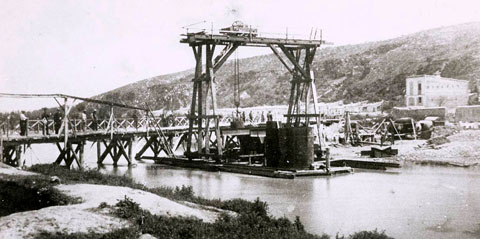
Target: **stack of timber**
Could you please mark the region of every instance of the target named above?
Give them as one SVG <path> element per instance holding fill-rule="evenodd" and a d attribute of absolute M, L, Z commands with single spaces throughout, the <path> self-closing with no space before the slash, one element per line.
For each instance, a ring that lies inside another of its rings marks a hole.
<path fill-rule="evenodd" d="M 391 147 L 387 147 L 383 148 L 379 147 L 371 147 L 371 150 L 369 150 L 361 151 L 361 156 L 369 156 L 372 158 L 377 158 L 390 157 L 398 154 L 398 149 L 394 149 Z"/>
<path fill-rule="evenodd" d="M 385 170 L 388 168 L 399 168 L 400 164 L 397 162 L 392 160 L 388 160 L 377 158 L 362 158 L 360 159 L 337 159 L 331 160 L 330 164 L 333 166 L 337 167 L 342 166 L 346 166 L 354 168 L 370 169 L 381 170 Z"/>

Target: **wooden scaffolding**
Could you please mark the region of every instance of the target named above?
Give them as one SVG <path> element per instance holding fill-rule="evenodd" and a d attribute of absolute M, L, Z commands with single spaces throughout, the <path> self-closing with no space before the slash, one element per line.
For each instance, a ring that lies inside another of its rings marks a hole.
<path fill-rule="evenodd" d="M 195 157 L 205 157 L 214 158 L 218 161 L 222 158 L 223 150 L 222 138 L 220 134 L 219 115 L 217 114 L 216 83 L 215 74 L 236 49 L 241 46 L 260 47 L 269 47 L 281 62 L 292 75 L 291 86 L 287 116 L 287 126 L 299 126 L 303 124 L 308 127 L 310 118 L 316 118 L 318 133 L 320 138 L 320 116 L 317 105 L 317 95 L 314 75 L 311 67 L 316 51 L 326 41 L 320 40 L 311 40 L 276 38 L 267 38 L 254 36 L 205 34 L 204 32 L 182 35 L 181 43 L 189 44 L 193 51 L 196 63 L 195 74 L 193 81 L 193 91 L 189 119 L 189 127 L 186 156 L 191 159 Z M 214 153 L 210 152 L 210 127 L 214 127 L 216 149 Z M 224 46 L 223 50 L 214 57 L 215 50 L 217 45 Z M 196 143 L 197 153 L 192 153 L 192 147 Z M 203 63 L 203 49 L 205 49 L 205 63 Z M 198 132 L 193 132 L 196 124 Z M 192 142 L 196 133 L 196 142 Z M 204 64 L 206 69 L 203 69 Z"/>

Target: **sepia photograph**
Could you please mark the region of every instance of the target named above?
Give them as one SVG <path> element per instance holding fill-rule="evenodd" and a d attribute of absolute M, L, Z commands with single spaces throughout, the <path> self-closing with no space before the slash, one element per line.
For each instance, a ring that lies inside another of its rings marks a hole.
<path fill-rule="evenodd" d="M 337 1 L 315 0 L 101 0 L 0 0 L 0 239 L 118 239 L 208 238 L 265 239 L 480 239 L 480 2 L 475 0 L 341 0 Z"/>

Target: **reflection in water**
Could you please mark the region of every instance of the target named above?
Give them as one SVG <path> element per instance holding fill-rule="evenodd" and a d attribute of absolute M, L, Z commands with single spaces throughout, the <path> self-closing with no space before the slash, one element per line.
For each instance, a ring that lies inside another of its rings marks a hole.
<path fill-rule="evenodd" d="M 152 164 L 148 162 L 139 162 L 136 168 L 124 166 L 116 167 L 108 165 L 102 170 L 111 174 L 124 175 L 134 178 L 137 182 L 153 187 L 163 185 L 174 187 L 183 185 L 192 186 L 196 194 L 208 198 L 219 198 L 223 199 L 240 198 L 252 200 L 258 197 L 269 204 L 270 212 L 275 216 L 285 216 L 293 220 L 297 214 L 310 232 L 334 235 L 338 232 L 346 234 L 362 230 L 386 230 L 387 234 L 396 238 L 478 238 L 480 218 L 480 172 L 478 168 L 470 169 L 406 165 L 392 173 L 384 173 L 376 171 L 361 171 L 357 170 L 354 174 L 334 177 L 317 177 L 290 179 L 277 179 L 237 174 L 175 168 Z M 45 146 L 31 145 L 35 150 L 35 154 L 26 153 L 28 163 L 53 163 L 52 153 L 57 154 L 55 146 Z M 90 167 L 96 168 L 96 148 L 90 148 L 86 151 L 85 158 Z"/>

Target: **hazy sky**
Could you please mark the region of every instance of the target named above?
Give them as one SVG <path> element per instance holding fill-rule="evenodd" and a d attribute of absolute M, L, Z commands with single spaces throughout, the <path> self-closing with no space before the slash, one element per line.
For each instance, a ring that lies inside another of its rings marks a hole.
<path fill-rule="evenodd" d="M 387 39 L 430 28 L 480 20 L 480 1 L 476 0 L 425 0 L 402 1 L 368 0 L 327 0 L 287 0 L 229 0 L 225 1 L 201 0 L 186 1 L 136 0 L 54 0 L 46 1 L 0 0 L 0 92 L 13 93 L 61 93 L 89 97 L 137 81 L 154 76 L 192 68 L 194 63 L 191 49 L 179 42 L 182 26 L 201 21 L 207 21 L 206 26 L 217 28 L 226 26 L 238 19 L 258 27 L 259 31 L 284 33 L 287 26 L 290 32 L 308 34 L 313 26 L 323 29 L 324 39 L 339 45 Z M 7 100 L 0 97 L 0 111 L 15 109 L 34 109 L 43 105 L 54 106 L 54 100 Z M 240 56 L 249 56 L 253 53 L 240 50 Z"/>

